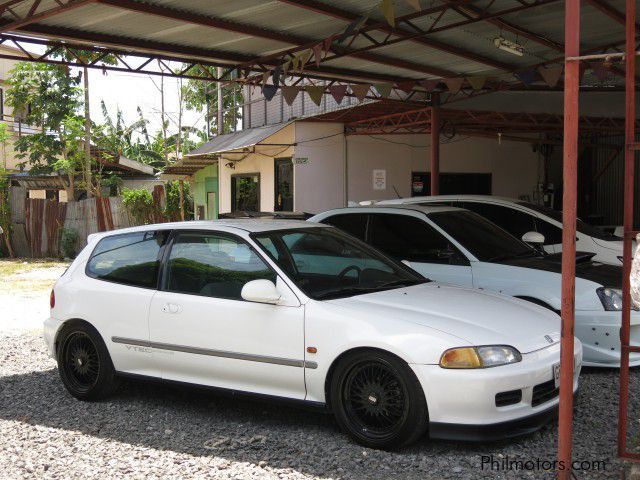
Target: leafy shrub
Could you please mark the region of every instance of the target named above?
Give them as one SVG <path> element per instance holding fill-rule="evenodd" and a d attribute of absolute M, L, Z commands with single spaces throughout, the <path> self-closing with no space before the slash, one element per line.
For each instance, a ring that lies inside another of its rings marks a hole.
<path fill-rule="evenodd" d="M 142 225 L 152 223 L 154 207 L 153 198 L 151 192 L 145 189 L 127 189 L 125 188 L 122 193 L 123 203 L 129 214 L 133 217 L 137 224 Z"/>
<path fill-rule="evenodd" d="M 65 258 L 75 258 L 76 254 L 79 237 L 78 233 L 75 229 L 69 228 L 62 228 L 61 235 L 60 248 Z"/>

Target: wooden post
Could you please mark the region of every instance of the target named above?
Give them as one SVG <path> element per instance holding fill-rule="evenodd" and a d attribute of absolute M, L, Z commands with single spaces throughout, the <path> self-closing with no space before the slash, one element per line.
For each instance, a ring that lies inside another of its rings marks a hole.
<path fill-rule="evenodd" d="M 573 403 L 574 342 L 576 246 L 577 186 L 579 107 L 579 85 L 580 77 L 579 70 L 580 62 L 575 58 L 579 56 L 580 22 L 580 0 L 565 0 L 565 63 L 564 108 L 563 171 L 563 211 L 562 256 L 561 337 L 560 391 L 558 432 L 558 479 L 568 480 L 571 476 Z"/>
<path fill-rule="evenodd" d="M 184 182 L 181 178 L 179 181 L 179 193 L 180 211 L 180 215 L 181 221 L 185 221 L 184 202 L 184 189 L 183 182 Z"/>

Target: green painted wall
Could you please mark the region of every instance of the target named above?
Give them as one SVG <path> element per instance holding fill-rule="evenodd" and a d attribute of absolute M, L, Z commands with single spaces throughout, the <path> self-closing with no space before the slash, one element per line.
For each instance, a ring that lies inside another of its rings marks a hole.
<path fill-rule="evenodd" d="M 211 165 L 200 170 L 194 174 L 193 194 L 194 202 L 194 210 L 197 216 L 198 206 L 203 206 L 205 214 L 204 219 L 213 220 L 218 218 L 219 206 L 218 180 L 217 175 L 217 165 Z M 215 192 L 215 207 L 211 209 L 207 201 L 208 193 Z"/>

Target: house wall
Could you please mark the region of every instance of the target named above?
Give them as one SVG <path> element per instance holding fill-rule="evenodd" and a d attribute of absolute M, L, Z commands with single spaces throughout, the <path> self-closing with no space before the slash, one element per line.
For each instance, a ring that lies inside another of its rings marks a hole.
<path fill-rule="evenodd" d="M 194 203 L 194 215 L 198 215 L 198 207 L 203 205 L 205 214 L 204 219 L 217 219 L 219 210 L 219 202 L 217 202 L 218 208 L 213 211 L 209 211 L 207 200 L 207 196 L 208 192 L 216 192 L 218 189 L 218 176 L 217 165 L 210 165 L 200 170 L 194 174 L 191 187 Z"/>
<path fill-rule="evenodd" d="M 256 173 L 260 174 L 260 210 L 270 212 L 274 210 L 274 158 L 289 157 L 293 155 L 294 134 L 295 130 L 292 123 L 263 141 L 263 145 L 256 145 L 249 154 L 235 153 L 223 154 L 220 161 L 219 213 L 231 213 L 231 179 L 233 175 L 241 174 Z M 232 164 L 232 168 L 226 164 Z"/>

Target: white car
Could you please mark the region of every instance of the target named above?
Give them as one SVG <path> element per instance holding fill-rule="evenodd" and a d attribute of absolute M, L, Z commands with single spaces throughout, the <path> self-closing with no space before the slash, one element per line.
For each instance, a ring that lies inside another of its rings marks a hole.
<path fill-rule="evenodd" d="M 56 359 L 63 384 L 74 397 L 87 400 L 100 399 L 112 391 L 120 376 L 146 377 L 291 400 L 331 409 L 341 427 L 361 444 L 377 448 L 398 448 L 413 441 L 429 430 L 431 437 L 476 439 L 512 436 L 537 430 L 557 411 L 560 348 L 558 315 L 544 308 L 509 297 L 435 283 L 336 228 L 299 221 L 258 220 L 160 224 L 91 235 L 86 247 L 52 289 L 50 318 L 45 321 L 44 334 L 50 354 Z M 582 354 L 580 343 L 576 341 L 574 390 L 577 386 Z"/>
<path fill-rule="evenodd" d="M 309 221 L 327 223 L 338 227 L 379 249 L 398 260 L 407 262 L 420 273 L 436 281 L 488 290 L 524 299 L 559 313 L 561 308 L 561 254 L 543 254 L 477 214 L 453 207 L 400 205 L 392 206 L 352 207 L 333 210 L 311 217 Z M 578 254 L 576 267 L 575 334 L 584 344 L 584 364 L 589 366 L 616 367 L 620 365 L 620 344 L 622 267 L 591 261 L 592 254 Z M 631 311 L 631 344 L 640 346 L 640 311 Z M 640 354 L 630 354 L 630 365 L 640 365 Z"/>
<path fill-rule="evenodd" d="M 444 205 L 462 208 L 476 212 L 504 229 L 516 237 L 525 240 L 529 243 L 540 243 L 548 253 L 558 253 L 562 251 L 562 212 L 528 202 L 509 198 L 484 195 L 442 195 L 436 196 L 415 197 L 381 201 L 376 205 L 397 205 L 401 204 L 436 205 Z M 590 225 L 577 219 L 576 247 L 578 251 L 590 252 L 595 254 L 594 260 L 615 265 L 622 265 L 622 238 Z M 542 235 L 537 241 L 529 232 L 536 232 Z"/>

